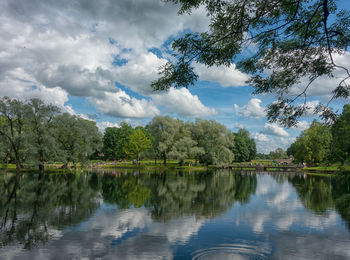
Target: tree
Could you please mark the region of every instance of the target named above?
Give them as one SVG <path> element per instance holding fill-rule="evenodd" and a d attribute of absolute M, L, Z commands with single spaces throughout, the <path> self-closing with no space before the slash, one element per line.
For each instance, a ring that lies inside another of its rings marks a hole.
<path fill-rule="evenodd" d="M 53 158 L 57 158 L 58 151 L 57 149 L 56 140 L 53 133 L 53 120 L 55 116 L 60 112 L 59 108 L 53 105 L 47 105 L 42 101 L 38 99 L 31 99 L 28 103 L 29 108 L 26 115 L 26 121 L 28 129 L 28 137 L 30 141 L 30 158 L 33 164 L 39 164 L 39 169 L 42 173 L 44 170 L 44 164 L 48 161 Z"/>
<path fill-rule="evenodd" d="M 273 160 L 278 159 L 284 159 L 288 158 L 286 151 L 279 147 L 275 151 L 271 151 L 269 154 L 269 159 Z"/>
<path fill-rule="evenodd" d="M 197 158 L 201 155 L 205 153 L 204 149 L 202 147 L 198 147 L 196 141 L 192 140 L 192 138 L 188 136 L 186 136 L 175 142 L 173 147 L 170 153 L 169 152 L 169 156 L 173 157 L 179 160 L 179 165 L 183 165 L 185 159 L 188 158 Z"/>
<path fill-rule="evenodd" d="M 25 151 L 27 143 L 27 139 L 25 135 L 25 125 L 26 111 L 28 110 L 28 106 L 25 103 L 15 99 L 11 99 L 6 97 L 0 99 L 0 134 L 1 140 L 2 152 L 7 158 L 8 156 L 15 162 L 17 170 L 23 167 L 23 164 L 26 159 L 26 153 Z"/>
<path fill-rule="evenodd" d="M 109 159 L 119 159 L 126 158 L 127 155 L 125 153 L 123 149 L 126 143 L 128 142 L 130 134 L 133 132 L 133 128 L 131 126 L 124 122 L 122 122 L 119 128 L 115 127 L 110 127 L 106 128 L 105 133 L 103 139 L 103 143 L 104 145 L 103 150 L 106 158 Z"/>
<path fill-rule="evenodd" d="M 197 142 L 197 146 L 203 148 L 205 152 L 200 157 L 200 161 L 208 165 L 212 164 L 220 166 L 221 165 L 228 165 L 232 163 L 234 156 L 232 152 L 232 148 L 234 147 L 234 136 L 232 132 L 227 129 L 224 125 L 220 124 L 213 120 L 208 121 L 208 120 L 197 119 L 193 125 L 192 130 L 192 139 Z"/>
<path fill-rule="evenodd" d="M 296 161 L 302 162 L 306 162 L 310 166 L 317 164 L 323 161 L 329 153 L 330 145 L 332 137 L 331 135 L 330 128 L 314 120 L 309 128 L 309 129 L 303 131 L 296 141 L 296 150 L 295 157 Z"/>
<path fill-rule="evenodd" d="M 338 160 L 340 159 L 343 163 L 348 162 L 349 162 L 350 154 L 350 104 L 346 104 L 348 105 L 344 105 L 342 114 L 338 117 L 336 121 L 332 126 L 331 130 L 333 139 L 332 140 L 331 148 L 332 150 L 332 155 Z"/>
<path fill-rule="evenodd" d="M 254 139 L 250 137 L 249 131 L 245 129 L 239 129 L 238 133 L 235 134 L 234 145 L 232 152 L 233 151 L 235 157 L 235 161 L 239 162 L 243 162 L 250 161 L 255 158 L 256 154 L 257 151 L 256 146 Z"/>
<path fill-rule="evenodd" d="M 166 0 L 181 5 L 180 14 L 189 13 L 194 9 L 204 6 L 210 19 L 210 25 L 208 31 L 201 33 L 188 33 L 173 42 L 172 46 L 174 50 L 175 62 L 169 62 L 161 68 L 160 78 L 152 83 L 152 87 L 156 90 L 165 90 L 171 87 L 188 87 L 194 84 L 198 77 L 194 70 L 193 63 L 202 63 L 208 67 L 222 65 L 229 66 L 235 63 L 240 70 L 251 75 L 249 82 L 255 89 L 254 94 L 272 93 L 276 95 L 277 101 L 269 105 L 267 116 L 270 121 L 277 121 L 287 126 L 295 125 L 299 117 L 305 113 L 309 108 L 306 104 L 308 93 L 311 89 L 318 87 L 317 80 L 324 78 L 331 78 L 337 75 L 338 80 L 334 80 L 334 88 L 330 89 L 331 100 L 350 97 L 350 89 L 348 80 L 350 76 L 348 68 L 344 67 L 336 60 L 336 56 L 344 55 L 349 46 L 350 34 L 350 16 L 348 10 L 339 10 L 334 0 L 312 0 L 308 1 L 294 0 L 245 0 L 229 1 L 219 0 L 215 1 L 201 0 L 192 1 L 188 0 Z M 334 120 L 335 116 L 332 110 L 321 104 L 313 112 L 322 114 L 323 119 Z M 252 46 L 250 54 L 245 53 L 244 57 L 240 54 Z M 295 89 L 300 89 L 295 96 Z"/>
<path fill-rule="evenodd" d="M 99 132 L 95 122 L 87 120 L 66 113 L 61 115 L 56 116 L 54 120 L 54 134 L 57 141 L 59 145 L 60 151 L 59 157 L 61 161 L 65 163 L 65 166 L 67 166 L 69 162 L 75 163 L 79 162 L 83 163 L 87 161 L 88 158 L 100 148 L 102 137 L 100 132 Z"/>
<path fill-rule="evenodd" d="M 125 153 L 130 157 L 136 157 L 138 161 L 140 158 L 140 152 L 141 152 L 147 149 L 151 146 L 151 142 L 147 137 L 145 133 L 140 129 L 136 129 L 129 137 L 129 141 L 125 144 L 124 149 L 123 147 Z"/>
<path fill-rule="evenodd" d="M 155 116 L 152 120 L 146 127 L 151 133 L 154 138 L 153 145 L 154 143 L 153 149 L 155 149 L 155 154 L 159 154 L 163 159 L 163 162 L 165 165 L 168 157 L 168 154 L 171 150 L 175 141 L 181 125 L 182 125 L 182 120 L 174 119 L 168 116 L 163 117 L 161 116 Z"/>

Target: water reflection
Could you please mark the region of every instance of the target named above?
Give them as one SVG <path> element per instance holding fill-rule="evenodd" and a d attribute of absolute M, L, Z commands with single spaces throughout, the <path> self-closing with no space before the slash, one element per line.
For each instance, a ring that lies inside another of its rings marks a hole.
<path fill-rule="evenodd" d="M 328 257 L 350 257 L 350 241 L 349 232 L 344 227 L 343 221 L 349 224 L 349 177 L 326 178 L 313 177 L 296 174 L 274 173 L 235 173 L 227 171 L 205 172 L 201 173 L 179 172 L 164 173 L 118 171 L 91 172 L 86 174 L 48 174 L 44 176 L 39 175 L 4 173 L 0 175 L 0 182 L 2 186 L 0 190 L 0 258 L 10 258 L 14 256 L 25 259 L 71 258 L 153 259 L 157 258 L 172 259 L 192 258 L 196 259 L 259 258 L 292 258 L 296 256 L 301 258 L 312 255 L 321 256 L 320 251 Z M 325 251 L 327 244 L 337 243 L 337 246 Z M 325 245 L 322 250 L 317 251 L 315 244 Z"/>
<path fill-rule="evenodd" d="M 93 214 L 100 205 L 96 191 L 90 188 L 86 181 L 86 176 L 82 175 L 65 174 L 45 175 L 34 174 L 34 175 L 19 173 L 14 174 L 10 173 L 5 173 L 0 175 L 1 186 L 0 197 L 0 242 L 1 246 L 11 245 L 17 243 L 21 244 L 28 249 L 39 242 L 45 242 L 53 236 L 59 234 L 61 229 L 66 226 L 70 226 L 80 222 Z"/>

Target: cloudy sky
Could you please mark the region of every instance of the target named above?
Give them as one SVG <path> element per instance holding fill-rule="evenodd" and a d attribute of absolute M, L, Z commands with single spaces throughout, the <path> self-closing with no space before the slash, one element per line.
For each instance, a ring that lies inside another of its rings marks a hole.
<path fill-rule="evenodd" d="M 200 32 L 207 29 L 208 20 L 203 9 L 196 10 L 190 15 L 177 16 L 178 6 L 158 0 L 103 0 L 97 1 L 73 0 L 30 0 L 1 0 L 0 8 L 0 95 L 24 99 L 37 97 L 61 107 L 65 111 L 95 120 L 101 129 L 110 126 L 118 126 L 123 120 L 134 126 L 147 124 L 154 115 L 169 115 L 186 120 L 192 120 L 197 117 L 205 119 L 214 119 L 236 132 L 241 127 L 248 129 L 257 142 L 259 152 L 268 152 L 279 147 L 287 148 L 299 133 L 308 126 L 312 118 L 304 117 L 297 128 L 286 129 L 276 124 L 266 122 L 264 107 L 274 100 L 271 96 L 252 96 L 252 88 L 245 83 L 249 76 L 237 70 L 234 66 L 209 68 L 196 64 L 195 69 L 199 76 L 199 82 L 189 89 L 171 89 L 167 92 L 157 93 L 150 88 L 150 82 L 157 78 L 158 68 L 170 58 L 172 40 L 186 31 Z M 312 89 L 309 94 L 315 96 L 309 101 L 310 107 L 329 97 L 329 90 L 333 84 L 332 80 L 324 79 L 314 83 L 317 87 Z M 347 66 L 350 61 L 350 54 L 340 57 L 336 57 L 339 63 Z M 336 108 L 341 108 L 343 104 L 335 103 Z"/>

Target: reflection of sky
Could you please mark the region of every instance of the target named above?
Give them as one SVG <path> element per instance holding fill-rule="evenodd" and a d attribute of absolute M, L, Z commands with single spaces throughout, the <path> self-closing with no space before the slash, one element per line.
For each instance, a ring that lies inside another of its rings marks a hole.
<path fill-rule="evenodd" d="M 293 187 L 287 181 L 278 183 L 269 175 L 258 175 L 258 184 L 256 193 L 251 198 L 249 203 L 242 205 L 235 203 L 233 207 L 224 214 L 214 219 L 209 220 L 199 219 L 193 216 L 183 216 L 165 223 L 153 221 L 147 209 L 143 208 L 120 210 L 115 206 L 104 204 L 96 214 L 88 220 L 76 226 L 63 230 L 60 235 L 43 246 L 28 252 L 23 252 L 19 258 L 36 259 L 47 259 L 52 258 L 59 259 L 86 258 L 131 259 L 181 259 L 185 258 L 204 259 L 235 259 L 258 258 L 292 259 L 315 258 L 343 259 L 350 258 L 350 235 L 340 217 L 335 211 L 329 210 L 326 214 L 320 215 L 305 209 L 299 200 Z M 7 248 L 6 255 L 18 254 L 18 248 Z M 0 251 L 0 258 L 4 257 L 4 253 Z"/>

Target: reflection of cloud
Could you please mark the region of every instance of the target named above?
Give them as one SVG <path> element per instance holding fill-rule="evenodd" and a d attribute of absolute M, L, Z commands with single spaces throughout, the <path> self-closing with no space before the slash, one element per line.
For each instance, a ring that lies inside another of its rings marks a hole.
<path fill-rule="evenodd" d="M 326 234 L 307 234 L 301 237 L 294 233 L 286 232 L 273 237 L 273 244 L 275 245 L 276 249 L 274 253 L 273 258 L 278 259 L 350 259 L 350 241 L 341 238 L 345 235 L 334 232 L 329 232 Z M 333 241 L 337 241 L 336 243 Z"/>
<path fill-rule="evenodd" d="M 173 220 L 166 224 L 164 223 L 157 223 L 153 222 L 151 227 L 150 234 L 165 234 L 169 242 L 173 243 L 174 242 L 179 241 L 183 243 L 187 242 L 194 234 L 198 233 L 199 229 L 203 225 L 203 221 L 199 221 L 193 216 L 184 217 L 177 219 Z"/>
<path fill-rule="evenodd" d="M 27 259 L 36 259 L 63 258 L 67 259 L 78 258 L 89 258 L 93 259 L 97 258 L 118 259 L 172 259 L 172 254 L 171 243 L 181 242 L 186 243 L 192 236 L 198 232 L 204 221 L 196 219 L 194 216 L 186 216 L 166 222 L 154 222 L 149 215 L 147 210 L 143 208 L 120 210 L 113 206 L 109 206 L 102 209 L 90 219 L 75 228 L 65 230 L 44 246 L 27 252 L 21 256 L 21 252 L 17 250 L 7 248 L 6 256 L 20 256 Z M 0 250 L 0 259 L 3 255 Z"/>
<path fill-rule="evenodd" d="M 326 215 L 318 215 L 310 211 L 305 210 L 303 205 L 295 195 L 295 191 L 289 183 L 285 182 L 282 184 L 276 182 L 273 178 L 264 175 L 259 177 L 259 180 L 256 194 L 259 195 L 259 200 L 263 200 L 265 204 L 259 204 L 259 206 L 245 207 L 241 209 L 239 219 L 250 225 L 253 231 L 257 233 L 266 232 L 266 229 L 272 225 L 280 231 L 287 231 L 292 225 L 319 230 L 326 230 L 331 227 L 334 227 L 338 222 L 340 217 L 336 212 L 331 211 Z"/>

